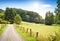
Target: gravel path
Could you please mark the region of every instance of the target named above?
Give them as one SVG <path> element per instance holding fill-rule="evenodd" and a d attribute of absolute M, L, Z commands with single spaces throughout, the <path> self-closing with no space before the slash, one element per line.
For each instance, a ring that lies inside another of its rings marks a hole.
<path fill-rule="evenodd" d="M 13 24 L 9 24 L 7 29 L 5 30 L 0 38 L 0 41 L 24 41 L 24 40 L 16 31 L 13 26 Z"/>

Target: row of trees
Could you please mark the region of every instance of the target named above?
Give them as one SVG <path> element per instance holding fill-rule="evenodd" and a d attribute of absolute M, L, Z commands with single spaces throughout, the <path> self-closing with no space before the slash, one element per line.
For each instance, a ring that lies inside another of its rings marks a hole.
<path fill-rule="evenodd" d="M 55 23 L 60 24 L 60 0 L 57 0 L 57 4 L 56 15 L 56 20 L 57 22 Z"/>
<path fill-rule="evenodd" d="M 22 13 L 22 12 L 19 12 L 19 14 L 18 15 L 16 9 L 13 8 L 6 8 L 6 10 L 5 10 L 5 15 L 4 18 L 6 21 L 9 21 L 10 23 L 14 23 L 14 22 L 16 23 L 19 24 L 21 20 L 23 19 L 23 21 L 27 21 L 27 22 L 35 22 L 35 23 L 45 23 L 46 25 L 52 25 L 54 23 L 58 22 L 56 21 L 56 16 L 53 15 L 53 13 L 51 13 L 50 11 L 49 12 L 46 12 L 46 17 L 45 17 L 45 20 L 44 19 L 42 19 L 42 17 L 41 17 L 37 14 L 36 13 Z M 28 15 L 30 15 L 28 16 Z M 22 16 L 20 17 L 20 16 Z M 29 16 L 31 16 L 29 17 Z M 32 17 L 30 18 L 30 17 Z M 38 18 L 40 18 L 38 19 Z M 21 13 L 21 14 L 20 13 Z M 1 16 L 2 17 L 2 16 Z M 27 17 L 26 16 L 27 16 Z M 25 20 L 24 20 L 25 19 Z"/>
<path fill-rule="evenodd" d="M 22 21 L 26 21 L 26 22 L 43 23 L 44 20 L 42 18 L 38 13 L 32 11 L 22 10 L 22 9 L 16 9 L 16 8 L 6 8 L 6 10 L 5 10 L 5 20 L 9 21 L 9 22 L 14 23 L 14 18 L 18 14 L 22 18 Z M 17 21 L 18 19 L 16 18 Z M 43 20 L 43 21 L 42 20 Z M 42 21 L 42 22 L 41 21 Z"/>
<path fill-rule="evenodd" d="M 15 23 L 19 24 L 21 20 L 29 22 L 40 23 L 45 23 L 47 25 L 52 25 L 56 19 L 56 17 L 54 20 L 55 15 L 54 17 L 53 13 L 49 12 L 51 11 L 47 12 L 46 11 L 46 15 L 45 20 L 43 19 L 42 18 L 39 14 L 38 16 L 38 13 L 30 11 L 20 9 L 12 8 L 6 8 L 5 13 L 5 17 L 4 17 L 6 21 L 9 21 L 11 23 Z"/>
<path fill-rule="evenodd" d="M 10 22 L 11 24 L 17 21 L 14 21 L 19 19 L 15 17 L 17 14 L 18 18 L 20 16 L 22 18 L 19 18 L 23 21 L 29 22 L 40 23 L 44 23 L 44 19 L 42 19 L 42 18 L 38 13 L 31 11 L 24 10 L 15 8 L 9 8 L 7 7 L 5 11 L 1 9 L 0 10 L 1 13 L 0 14 L 2 13 L 3 15 L 2 17 L 2 15 L 0 16 L 1 20 L 2 18 L 6 21 Z M 3 13 L 1 12 L 5 12 Z M 16 18 L 16 19 L 15 20 L 15 18 Z"/>
<path fill-rule="evenodd" d="M 1 24 L 6 23 L 8 22 L 4 20 L 4 10 L 0 9 L 0 22 Z"/>
<path fill-rule="evenodd" d="M 57 8 L 55 10 L 55 15 L 54 17 L 53 13 L 50 12 L 50 11 L 46 13 L 45 22 L 46 25 L 52 25 L 53 23 L 58 24 L 60 24 L 60 0 L 57 0 Z"/>
<path fill-rule="evenodd" d="M 17 14 L 19 14 L 22 18 L 23 21 L 32 22 L 37 23 L 41 23 L 42 18 L 38 13 L 31 11 L 30 11 L 19 9 L 13 8 L 16 10 Z"/>
<path fill-rule="evenodd" d="M 6 8 L 5 15 L 5 20 L 11 22 L 11 24 L 14 23 L 14 18 L 16 15 L 15 9 L 14 11 L 12 8 Z"/>
<path fill-rule="evenodd" d="M 15 9 L 11 8 L 6 8 L 5 13 L 5 17 L 4 18 L 5 20 L 10 22 L 10 24 L 11 24 L 15 23 L 20 24 L 21 20 L 21 17 L 16 13 Z"/>
<path fill-rule="evenodd" d="M 4 17 L 5 20 L 10 22 L 11 23 L 16 23 L 14 22 L 19 23 L 22 19 L 24 21 L 37 23 L 45 23 L 47 25 L 52 25 L 53 23 L 58 24 L 60 24 L 60 1 L 58 0 L 57 1 L 57 5 L 58 3 L 57 8 L 56 10 L 55 8 L 55 11 L 56 15 L 52 15 L 54 14 L 49 11 L 50 12 L 46 12 L 46 15 L 45 20 L 43 19 L 42 18 L 38 13 L 31 11 L 24 10 L 15 8 L 6 8 L 5 12 L 1 9 L 0 8 L 0 13 L 3 12 L 4 12 L 5 16 Z M 18 20 L 19 20 L 19 21 L 18 22 Z"/>

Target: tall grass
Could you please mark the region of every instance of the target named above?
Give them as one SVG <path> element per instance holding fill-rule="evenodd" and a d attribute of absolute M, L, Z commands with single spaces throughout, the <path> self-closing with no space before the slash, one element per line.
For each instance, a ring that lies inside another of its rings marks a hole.
<path fill-rule="evenodd" d="M 2 34 L 6 27 L 6 24 L 0 24 L 0 36 Z"/>
<path fill-rule="evenodd" d="M 32 29 L 33 33 L 33 36 L 36 36 L 36 34 L 34 33 L 38 32 L 39 34 L 38 39 L 37 37 L 38 41 L 60 41 L 60 26 L 58 25 L 54 25 L 50 26 L 42 24 L 38 24 L 25 22 L 21 22 L 23 23 L 19 26 L 21 27 L 25 27 L 23 28 L 27 29 L 25 28 Z M 29 32 L 29 31 L 28 30 L 28 32 Z"/>
<path fill-rule="evenodd" d="M 36 41 L 35 37 L 31 37 L 29 33 L 22 32 L 24 31 L 20 29 L 22 28 L 20 27 L 19 26 L 15 24 L 15 28 L 19 34 L 19 35 L 23 36 L 21 37 L 25 39 L 25 41 Z"/>

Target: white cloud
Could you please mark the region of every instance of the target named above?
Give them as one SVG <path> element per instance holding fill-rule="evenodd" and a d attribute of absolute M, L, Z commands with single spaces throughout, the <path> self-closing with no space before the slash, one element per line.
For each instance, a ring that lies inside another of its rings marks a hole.
<path fill-rule="evenodd" d="M 40 6 L 47 8 L 51 7 L 51 5 L 49 4 L 43 4 Z"/>
<path fill-rule="evenodd" d="M 44 4 L 37 2 L 33 2 L 35 3 L 29 4 L 33 7 L 40 8 L 38 7 L 43 8 L 48 8 L 53 7 L 49 4 Z"/>
<path fill-rule="evenodd" d="M 27 10 L 34 11 L 38 13 L 40 14 L 38 15 L 41 15 L 44 19 L 45 17 L 45 15 L 47 11 L 51 11 L 51 9 L 49 8 L 53 7 L 49 4 L 42 4 L 37 2 L 33 2 L 35 3 L 30 4 L 28 8 L 26 8 Z"/>
<path fill-rule="evenodd" d="M 17 8 L 21 8 L 26 10 L 33 11 L 39 13 L 39 15 L 41 15 L 44 19 L 45 17 L 45 15 L 47 11 L 54 11 L 51 9 L 52 5 L 48 4 L 44 4 L 36 2 L 32 2 L 34 3 L 25 4 L 24 6 L 21 6 L 21 4 L 17 5 L 16 3 L 15 6 L 11 6 L 11 7 L 15 7 L 16 5 Z"/>

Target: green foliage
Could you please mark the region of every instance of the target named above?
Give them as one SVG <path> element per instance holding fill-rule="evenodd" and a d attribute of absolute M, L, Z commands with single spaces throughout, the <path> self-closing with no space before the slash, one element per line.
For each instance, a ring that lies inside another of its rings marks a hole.
<path fill-rule="evenodd" d="M 56 16 L 56 23 L 59 24 L 60 24 L 60 0 L 57 0 L 57 6 L 56 13 L 57 11 Z"/>
<path fill-rule="evenodd" d="M 0 24 L 9 24 L 10 22 L 4 20 L 0 18 Z"/>
<path fill-rule="evenodd" d="M 41 19 L 40 22 L 42 24 L 44 24 L 45 20 L 43 19 Z"/>
<path fill-rule="evenodd" d="M 1 12 L 0 14 L 0 18 L 3 19 L 4 19 L 4 12 Z"/>
<path fill-rule="evenodd" d="M 0 9 L 0 13 L 4 12 L 4 10 Z"/>
<path fill-rule="evenodd" d="M 0 15 L 0 24 L 5 24 L 10 22 L 4 20 L 4 12 L 1 12 Z"/>
<path fill-rule="evenodd" d="M 16 24 L 20 24 L 22 20 L 20 16 L 17 14 L 14 19 L 14 20 Z"/>
<path fill-rule="evenodd" d="M 40 21 L 42 18 L 38 13 L 31 11 L 24 10 L 20 9 L 16 9 L 15 7 L 15 9 L 18 15 L 19 14 L 20 15 L 23 21 L 32 22 L 36 23 L 40 23 L 42 21 Z"/>
<path fill-rule="evenodd" d="M 15 18 L 16 14 L 19 14 L 21 17 L 23 21 L 32 22 L 36 23 L 40 23 L 45 22 L 43 21 L 41 22 L 42 18 L 38 13 L 31 11 L 29 11 L 21 9 L 13 8 L 8 8 L 8 6 L 4 12 L 4 16 L 0 16 L 1 18 L 6 19 L 4 20 L 11 22 L 9 23 L 14 23 L 14 16 Z M 3 11 L 2 8 L 1 11 Z"/>
<path fill-rule="evenodd" d="M 46 13 L 45 22 L 46 25 L 52 25 L 54 22 L 54 18 L 53 13 L 51 13 L 50 11 Z"/>
<path fill-rule="evenodd" d="M 7 7 L 5 11 L 3 16 L 1 15 L 0 17 L 5 20 L 11 22 L 9 23 L 14 23 L 14 16 L 15 18 L 16 14 L 19 14 L 21 17 L 23 21 L 32 22 L 37 23 L 41 23 L 45 22 L 41 20 L 43 20 L 41 16 L 37 13 L 32 11 L 29 11 L 21 9 L 13 8 L 9 8 Z M 2 8 L 1 11 L 3 11 Z"/>
<path fill-rule="evenodd" d="M 14 23 L 14 18 L 16 14 L 15 9 L 11 8 L 6 8 L 5 15 L 5 20 L 9 21 L 11 24 Z"/>

